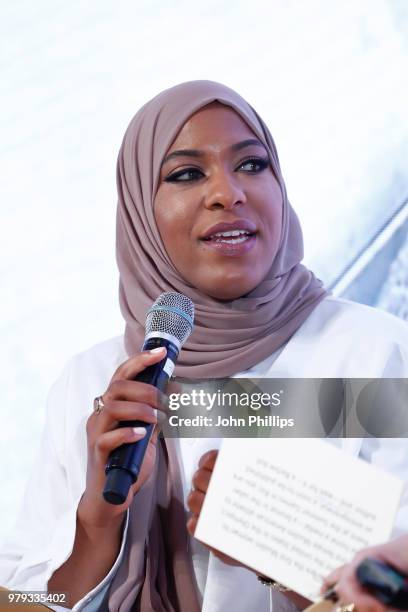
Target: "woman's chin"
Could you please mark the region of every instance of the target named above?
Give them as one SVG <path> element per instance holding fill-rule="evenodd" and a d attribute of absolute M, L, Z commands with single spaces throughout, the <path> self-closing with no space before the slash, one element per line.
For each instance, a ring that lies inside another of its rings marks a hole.
<path fill-rule="evenodd" d="M 231 301 L 239 298 L 244 296 L 250 292 L 253 288 L 253 286 L 239 285 L 234 281 L 229 282 L 226 280 L 218 287 L 212 287 L 202 288 L 201 290 L 205 293 L 211 297 L 216 299 L 220 301 Z"/>

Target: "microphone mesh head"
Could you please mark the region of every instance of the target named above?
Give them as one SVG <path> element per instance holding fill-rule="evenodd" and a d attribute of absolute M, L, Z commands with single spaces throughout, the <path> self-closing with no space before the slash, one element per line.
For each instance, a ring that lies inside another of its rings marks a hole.
<path fill-rule="evenodd" d="M 190 298 L 180 293 L 174 292 L 168 292 L 160 295 L 149 310 L 146 319 L 146 335 L 155 332 L 170 334 L 176 338 L 182 346 L 192 331 L 194 318 L 194 305 Z"/>

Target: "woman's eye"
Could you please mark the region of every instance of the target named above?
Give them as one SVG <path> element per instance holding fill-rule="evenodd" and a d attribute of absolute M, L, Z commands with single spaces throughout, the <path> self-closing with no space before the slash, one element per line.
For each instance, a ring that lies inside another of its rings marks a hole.
<path fill-rule="evenodd" d="M 165 182 L 192 182 L 205 175 L 204 173 L 196 168 L 188 168 L 175 172 L 164 179 Z M 244 168 L 246 172 L 254 174 L 260 172 L 269 166 L 269 158 L 259 158 L 255 157 L 243 161 L 238 167 L 237 169 Z"/>
<path fill-rule="evenodd" d="M 240 164 L 239 168 L 246 166 L 252 166 L 254 170 L 250 170 L 250 172 L 258 172 L 263 170 L 267 167 L 269 166 L 269 160 L 266 158 L 251 158 L 246 160 L 245 160 Z"/>
<path fill-rule="evenodd" d="M 202 172 L 197 169 L 193 168 L 189 168 L 182 170 L 168 176 L 165 180 L 165 182 L 188 182 L 196 178 L 197 174 L 202 175 Z"/>

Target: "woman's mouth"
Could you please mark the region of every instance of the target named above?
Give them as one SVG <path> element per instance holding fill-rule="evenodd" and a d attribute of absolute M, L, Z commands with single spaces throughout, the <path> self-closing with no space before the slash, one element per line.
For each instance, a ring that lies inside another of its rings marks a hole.
<path fill-rule="evenodd" d="M 252 249 L 256 241 L 256 233 L 252 233 L 245 230 L 233 230 L 231 231 L 219 232 L 201 240 L 206 247 L 213 249 L 224 255 L 235 256 L 240 256 Z"/>

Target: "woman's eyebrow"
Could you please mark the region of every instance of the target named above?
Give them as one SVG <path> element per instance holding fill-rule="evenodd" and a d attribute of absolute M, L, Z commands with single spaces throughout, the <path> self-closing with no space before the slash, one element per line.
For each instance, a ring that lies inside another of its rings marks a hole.
<path fill-rule="evenodd" d="M 166 163 L 171 159 L 175 157 L 201 157 L 206 153 L 200 150 L 192 149 L 184 149 L 182 150 L 177 150 L 172 152 L 163 159 L 162 166 Z M 266 150 L 265 146 L 262 142 L 257 139 L 247 139 L 238 143 L 231 145 L 230 150 L 234 152 L 251 145 L 260 146 Z"/>
<path fill-rule="evenodd" d="M 235 144 L 230 147 L 231 151 L 236 151 L 251 145 L 260 146 L 266 150 L 265 146 L 260 140 L 251 138 L 253 139 L 248 139 Z"/>

